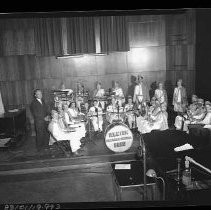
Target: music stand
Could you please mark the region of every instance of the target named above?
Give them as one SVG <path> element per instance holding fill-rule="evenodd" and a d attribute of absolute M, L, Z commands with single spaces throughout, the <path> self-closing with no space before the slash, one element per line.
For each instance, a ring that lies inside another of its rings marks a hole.
<path fill-rule="evenodd" d="M 119 201 L 123 200 L 122 199 L 122 194 L 123 190 L 125 190 L 135 188 L 140 189 L 140 194 L 144 194 L 144 191 L 142 190 L 144 186 L 143 168 L 143 164 L 142 161 L 126 161 L 128 162 L 115 163 L 111 163 L 112 172 L 112 176 L 115 187 L 115 199 Z M 150 177 L 146 177 L 146 185 L 151 188 L 152 199 L 154 200 L 154 196 L 156 184 L 154 179 Z"/>

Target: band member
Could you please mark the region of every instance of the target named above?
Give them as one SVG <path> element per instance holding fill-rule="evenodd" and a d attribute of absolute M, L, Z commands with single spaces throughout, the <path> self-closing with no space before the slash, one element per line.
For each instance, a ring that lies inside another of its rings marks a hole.
<path fill-rule="evenodd" d="M 177 130 L 181 130 L 183 126 L 183 122 L 188 119 L 191 119 L 197 117 L 202 113 L 199 112 L 201 112 L 199 108 L 201 107 L 201 102 L 203 101 L 199 100 L 198 102 L 198 97 L 196 95 L 192 95 L 191 99 L 191 103 L 188 108 L 187 111 L 187 113 L 178 115 L 179 116 L 176 116 L 175 120 L 175 124 L 174 124 Z"/>
<path fill-rule="evenodd" d="M 163 84 L 164 83 L 160 82 L 158 83 L 158 87 L 155 91 L 155 97 L 158 101 L 160 104 L 165 103 L 167 104 L 168 100 L 167 102 L 167 93 L 163 86 Z"/>
<path fill-rule="evenodd" d="M 135 127 L 135 118 L 134 109 L 134 105 L 132 99 L 132 97 L 130 96 L 128 96 L 128 103 L 125 105 L 124 110 L 126 114 L 127 122 L 128 120 L 129 128 L 131 129 Z"/>
<path fill-rule="evenodd" d="M 50 138 L 49 145 L 53 145 L 55 143 L 55 139 L 54 139 L 55 137 L 57 141 L 68 140 L 69 140 L 71 149 L 74 154 L 78 155 L 80 151 L 81 141 L 80 143 L 80 138 L 77 134 L 77 132 L 73 129 L 68 128 L 64 128 L 60 127 L 59 119 L 59 115 L 57 111 L 53 110 L 52 109 L 51 116 L 52 114 L 52 119 L 50 123 L 49 124 L 48 129 L 53 136 L 54 137 L 50 136 Z"/>
<path fill-rule="evenodd" d="M 143 102 L 149 101 L 149 91 L 147 87 L 144 83 L 143 81 L 143 77 L 139 75 L 138 78 L 138 83 L 135 87 L 134 91 L 133 102 L 137 104 L 137 105 Z"/>
<path fill-rule="evenodd" d="M 107 107 L 106 114 L 106 118 L 109 123 L 113 123 L 115 121 L 122 121 L 123 123 L 124 119 L 124 111 L 123 107 L 118 104 L 118 100 L 117 102 L 114 96 L 113 96 L 111 100 L 111 104 Z"/>
<path fill-rule="evenodd" d="M 121 87 L 120 86 L 119 82 L 117 81 L 114 82 L 114 86 L 113 90 L 114 96 L 116 100 L 116 103 L 117 101 L 120 107 L 121 107 L 124 102 L 125 104 L 125 99 L 123 91 Z"/>
<path fill-rule="evenodd" d="M 72 122 L 75 124 L 78 124 L 76 125 L 81 127 L 83 136 L 81 137 L 85 137 L 86 129 L 85 122 L 83 121 L 81 116 L 85 117 L 84 116 L 84 114 L 80 112 L 79 111 L 77 107 L 76 108 L 76 104 L 75 102 L 71 102 L 68 109 L 68 113 L 71 121 Z"/>
<path fill-rule="evenodd" d="M 84 87 L 79 81 L 76 85 L 76 105 L 80 112 L 81 110 L 81 103 L 84 103 L 84 99 L 85 91 Z"/>
<path fill-rule="evenodd" d="M 164 103 L 158 106 L 154 109 L 153 110 L 147 118 L 138 123 L 137 123 L 139 131 L 144 134 L 145 133 L 149 133 L 153 130 L 164 130 L 168 129 L 168 115 L 166 111 L 166 104 Z"/>
<path fill-rule="evenodd" d="M 102 109 L 98 106 L 98 101 L 96 100 L 93 101 L 94 105 L 95 106 L 92 106 L 89 110 L 90 119 L 91 119 L 94 129 L 94 131 L 97 131 L 102 132 L 103 130 L 102 126 L 103 124 L 103 119 L 102 115 L 103 113 Z"/>
<path fill-rule="evenodd" d="M 101 83 L 99 81 L 97 84 L 97 89 L 94 90 L 93 97 L 97 100 L 98 106 L 101 106 L 104 111 L 105 108 L 105 101 L 101 99 L 103 98 L 105 94 L 105 90 L 101 87 Z"/>
<path fill-rule="evenodd" d="M 66 88 L 64 83 L 61 83 L 60 88 L 61 91 L 68 91 L 67 95 L 71 95 L 73 92 L 73 90 L 72 89 L 68 89 Z"/>
<path fill-rule="evenodd" d="M 76 123 L 75 123 L 74 119 L 72 119 L 70 114 L 68 110 L 68 106 L 67 104 L 63 104 L 63 119 L 65 127 L 66 128 L 71 127 L 69 128 L 74 128 L 76 131 L 77 135 L 81 138 L 85 137 L 86 133 L 86 129 L 84 129 L 84 124 L 83 122 L 79 123 L 80 122 Z"/>
<path fill-rule="evenodd" d="M 174 126 L 178 129 L 182 129 L 184 131 L 188 132 L 188 125 L 190 124 L 194 124 L 204 121 L 202 120 L 206 117 L 207 111 L 206 107 L 204 107 L 204 100 L 202 99 L 198 99 L 197 108 L 194 113 L 193 112 L 191 116 L 188 112 L 187 118 L 186 119 L 184 114 L 182 121 L 183 119 L 183 126 L 179 127 L 178 124 L 174 123 L 177 124 Z"/>
<path fill-rule="evenodd" d="M 193 121 L 187 120 L 184 122 L 184 126 L 183 130 L 187 132 L 188 133 L 189 133 L 188 126 L 190 124 L 201 124 L 205 127 L 210 126 L 211 124 L 211 103 L 208 101 L 206 101 L 205 106 L 205 112 L 203 117 L 199 119 L 194 119 Z"/>
<path fill-rule="evenodd" d="M 175 87 L 173 95 L 173 101 L 174 111 L 177 112 L 182 112 L 182 113 L 186 111 L 187 101 L 186 89 L 182 86 L 182 79 L 179 79 L 177 82 L 177 87 Z"/>
<path fill-rule="evenodd" d="M 48 108 L 43 99 L 42 92 L 40 89 L 36 89 L 34 92 L 34 99 L 31 104 L 30 107 L 31 112 L 34 118 L 34 122 L 36 135 L 36 146 L 38 151 L 42 150 L 48 147 L 49 135 L 47 131 L 47 127 L 49 119 L 49 115 L 48 117 L 49 112 Z"/>

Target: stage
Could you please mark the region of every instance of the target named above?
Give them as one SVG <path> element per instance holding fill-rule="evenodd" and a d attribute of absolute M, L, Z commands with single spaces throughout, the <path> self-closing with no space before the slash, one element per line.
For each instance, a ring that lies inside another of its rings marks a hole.
<path fill-rule="evenodd" d="M 35 137 L 30 135 L 25 140 L 22 146 L 14 150 L 8 151 L 1 151 L 1 154 L 6 153 L 0 164 L 0 178 L 1 182 L 0 199 L 0 203 L 35 202 L 88 202 L 117 201 L 117 192 L 112 170 L 112 164 L 125 163 L 133 161 L 139 161 L 143 165 L 143 156 L 137 156 L 137 149 L 140 144 L 140 134 L 137 132 L 133 132 L 134 138 L 132 146 L 128 151 L 120 153 L 115 153 L 107 149 L 103 134 L 95 135 L 93 139 L 88 139 L 85 144 L 84 149 L 83 156 L 66 158 L 60 149 L 47 151 L 42 153 L 37 153 L 35 149 Z M 146 145 L 147 161 L 147 170 L 151 168 L 155 169 L 158 175 L 164 177 L 167 183 L 167 192 L 166 201 L 175 201 L 175 185 L 176 181 L 167 176 L 166 171 L 177 169 L 177 157 L 182 158 L 181 169 L 184 167 L 184 158 L 186 154 L 192 157 L 210 169 L 211 152 L 211 148 L 209 144 L 202 148 L 198 147 L 193 150 L 176 153 L 174 148 L 188 142 L 193 137 L 181 131 L 171 130 L 166 131 L 155 131 L 151 133 L 142 135 Z M 121 201 L 143 201 L 143 191 L 135 189 L 130 189 L 122 193 Z M 155 189 L 147 188 L 148 198 L 150 201 L 154 200 L 158 201 L 162 199 L 162 186 L 156 181 Z M 137 175 L 138 177 L 144 172 L 141 170 Z M 205 199 L 204 193 L 203 198 Z"/>

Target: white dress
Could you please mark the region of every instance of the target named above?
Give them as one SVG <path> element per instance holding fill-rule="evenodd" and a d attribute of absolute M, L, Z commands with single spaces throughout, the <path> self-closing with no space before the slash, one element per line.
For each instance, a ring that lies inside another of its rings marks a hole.
<path fill-rule="evenodd" d="M 70 143 L 70 147 L 71 145 L 72 152 L 76 152 L 80 147 L 81 143 L 80 141 L 80 137 L 75 130 L 75 132 L 65 132 L 65 130 L 60 127 L 58 121 L 56 121 L 52 120 L 49 124 L 48 129 L 52 135 L 56 138 L 57 141 L 68 140 Z M 55 141 L 53 137 L 51 135 L 50 138 L 49 145 L 52 145 Z"/>

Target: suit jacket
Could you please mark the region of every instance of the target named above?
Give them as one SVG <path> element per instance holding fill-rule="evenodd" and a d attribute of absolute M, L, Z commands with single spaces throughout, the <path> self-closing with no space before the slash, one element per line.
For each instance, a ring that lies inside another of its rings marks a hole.
<path fill-rule="evenodd" d="M 35 121 L 36 122 L 34 123 L 39 122 L 43 121 L 44 123 L 44 119 L 48 114 L 48 110 L 47 106 L 43 100 L 42 99 L 42 104 L 36 99 L 34 99 L 31 104 L 30 107 L 30 109 Z"/>

